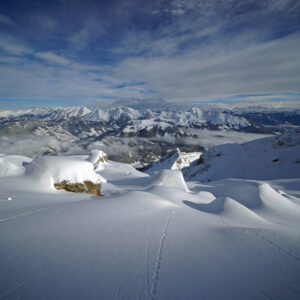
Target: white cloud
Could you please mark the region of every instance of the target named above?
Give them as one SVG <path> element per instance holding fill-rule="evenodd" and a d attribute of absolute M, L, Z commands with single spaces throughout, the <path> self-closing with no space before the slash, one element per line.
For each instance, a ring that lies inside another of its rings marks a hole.
<path fill-rule="evenodd" d="M 123 89 L 113 89 L 113 85 L 119 85 L 123 83 L 121 80 L 108 74 L 108 70 L 104 67 L 98 66 L 91 66 L 79 64 L 61 65 L 45 65 L 37 61 L 23 61 L 22 65 L 7 64 L 0 66 L 0 73 L 5 75 L 0 77 L 0 98 L 8 99 L 13 98 L 44 100 L 58 99 L 61 100 L 69 100 L 88 103 L 97 103 L 101 98 L 110 97 L 135 97 L 139 96 L 139 87 L 127 87 Z"/>
<path fill-rule="evenodd" d="M 71 45 L 72 50 L 75 46 L 75 50 L 80 50 L 88 47 L 95 37 L 100 38 L 98 37 L 102 35 L 106 32 L 105 31 L 104 27 L 100 20 L 94 16 L 89 16 L 89 19 L 85 21 L 83 25 L 78 31 L 71 35 L 68 39 Z"/>
<path fill-rule="evenodd" d="M 247 40 L 241 41 L 240 36 L 237 45 L 245 45 L 244 48 L 237 47 L 233 39 L 231 43 L 210 45 L 195 51 L 191 51 L 179 56 L 170 57 L 166 56 L 145 58 L 130 58 L 125 60 L 116 68 L 115 73 L 121 78 L 134 81 L 138 79 L 148 83 L 151 88 L 160 92 L 162 96 L 172 100 L 181 99 L 202 99 L 214 97 L 223 97 L 236 94 L 277 92 L 292 91 L 299 92 L 300 72 L 300 63 L 299 56 L 300 38 L 297 33 L 284 38 L 260 44 L 247 45 Z"/>
<path fill-rule="evenodd" d="M 185 11 L 184 10 L 179 8 L 180 9 L 175 9 L 171 10 L 172 14 L 175 15 L 179 15 L 177 16 L 185 14 Z"/>
<path fill-rule="evenodd" d="M 295 34 L 284 38 L 264 43 L 256 43 L 253 37 L 251 44 L 247 44 L 249 36 L 238 37 L 238 43 L 233 39 L 226 42 L 208 44 L 198 50 L 191 50 L 179 55 L 168 55 L 152 56 L 147 58 L 137 57 L 127 58 L 115 67 L 94 65 L 90 66 L 78 63 L 71 63 L 68 59 L 50 52 L 38 53 L 39 58 L 50 63 L 50 65 L 45 65 L 40 61 L 23 61 L 22 65 L 16 65 L 13 59 L 9 65 L 11 57 L 0 56 L 7 64 L 0 66 L 1 77 L 0 82 L 0 98 L 47 99 L 62 99 L 95 103 L 107 97 L 122 98 L 148 98 L 147 90 L 152 90 L 157 92 L 156 96 L 172 101 L 223 98 L 237 94 L 292 92 L 300 92 L 299 84 L 300 80 L 300 63 L 298 50 L 300 46 L 300 40 L 299 35 Z M 113 88 L 126 82 L 142 82 L 146 83 L 142 86 L 126 86 L 120 89 Z"/>
<path fill-rule="evenodd" d="M 268 1 L 268 6 L 267 6 L 270 11 L 278 12 L 287 11 L 292 11 L 300 7 L 300 5 L 299 1 L 287 0 L 275 0 L 271 1 Z"/>
<path fill-rule="evenodd" d="M 20 62 L 20 58 L 15 56 L 11 56 L 4 55 L 0 56 L 0 62 L 2 63 L 6 63 L 11 64 Z"/>
<path fill-rule="evenodd" d="M 39 52 L 35 54 L 35 56 L 51 64 L 66 65 L 70 64 L 70 60 L 67 59 L 52 52 Z"/>
<path fill-rule="evenodd" d="M 258 1 L 251 6 L 251 0 L 239 1 L 173 0 L 166 3 L 159 1 L 138 11 L 144 13 L 148 8 L 152 18 L 157 18 L 159 13 L 165 17 L 166 23 L 157 30 L 139 30 L 127 23 L 137 3 L 125 2 L 117 9 L 114 22 L 124 25 L 120 40 L 110 43 L 108 28 L 113 28 L 112 24 L 104 24 L 97 13 L 88 19 L 80 20 L 76 26 L 76 31 L 67 29 L 60 34 L 65 38 L 64 50 L 52 48 L 42 51 L 28 48 L 21 40 L 7 35 L 0 35 L 0 97 L 5 98 L 52 99 L 65 99 L 95 102 L 104 97 L 127 98 L 148 98 L 147 91 L 155 91 L 158 97 L 174 101 L 187 99 L 192 100 L 221 98 L 237 94 L 258 93 L 299 92 L 300 72 L 300 61 L 299 57 L 300 39 L 299 33 L 267 42 L 268 38 L 273 38 L 272 25 L 268 24 L 267 12 L 281 11 L 283 16 L 289 6 L 296 8 L 296 1 L 288 0 Z M 239 24 L 253 23 L 257 15 L 266 17 L 266 21 L 258 30 L 249 26 L 239 28 Z M 59 25 L 56 19 L 48 19 L 46 31 L 54 34 Z M 129 85 L 119 89 L 114 88 L 124 82 L 146 82 L 142 87 Z M 86 59 L 90 61 L 105 61 L 106 65 L 80 63 Z M 247 5 L 265 13 L 257 14 L 243 7 Z M 40 15 L 36 20 L 43 22 L 44 16 Z M 106 47 L 99 43 L 103 37 Z M 121 62 L 112 61 L 117 56 Z M 85 51 L 93 45 L 92 51 Z M 104 52 L 104 57 L 98 56 Z M 184 13 L 184 17 L 179 16 Z"/>
<path fill-rule="evenodd" d="M 26 135 L 22 136 L 12 136 L 0 137 L 0 153 L 2 153 L 10 155 L 19 155 L 32 156 L 40 153 L 43 147 L 44 148 L 48 143 L 48 139 L 45 137 L 35 137 L 31 135 Z"/>
<path fill-rule="evenodd" d="M 0 49 L 6 53 L 10 55 L 18 55 L 31 54 L 32 52 L 32 50 L 24 45 L 14 38 L 10 36 L 4 35 L 0 35 Z"/>

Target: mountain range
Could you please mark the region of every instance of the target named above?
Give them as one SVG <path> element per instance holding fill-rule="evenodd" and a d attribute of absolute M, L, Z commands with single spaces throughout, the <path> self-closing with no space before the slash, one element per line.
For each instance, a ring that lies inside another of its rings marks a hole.
<path fill-rule="evenodd" d="M 111 159 L 118 161 L 129 163 L 138 168 L 142 168 L 166 155 L 177 148 L 187 152 L 200 152 L 212 146 L 229 142 L 236 142 L 240 143 L 282 131 L 287 127 L 294 127 L 300 124 L 300 111 L 264 111 L 250 112 L 238 110 L 204 109 L 197 107 L 191 107 L 176 109 L 172 108 L 163 110 L 147 109 L 140 109 L 122 106 L 106 108 L 77 106 L 73 107 L 45 107 L 14 111 L 0 111 L 0 137 L 1 141 L 0 152 L 15 154 L 24 154 L 24 147 L 20 147 L 22 143 L 33 143 L 32 147 L 26 154 L 30 156 L 41 154 L 53 155 L 58 154 L 83 154 L 94 148 L 99 148 L 109 153 Z M 23 148 L 22 152 L 18 153 L 18 147 Z"/>

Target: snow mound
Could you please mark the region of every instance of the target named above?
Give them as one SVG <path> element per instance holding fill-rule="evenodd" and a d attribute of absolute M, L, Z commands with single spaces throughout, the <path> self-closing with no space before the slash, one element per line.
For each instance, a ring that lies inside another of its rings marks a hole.
<path fill-rule="evenodd" d="M 198 161 L 193 163 L 189 167 L 182 169 L 185 178 L 194 179 L 202 181 L 209 181 L 218 180 L 226 178 L 236 178 L 245 179 L 264 180 L 290 178 L 300 178 L 300 130 L 298 129 L 283 134 L 278 136 L 265 138 L 256 140 L 242 144 L 227 144 L 213 147 L 203 154 Z"/>
<path fill-rule="evenodd" d="M 250 209 L 240 203 L 234 199 L 227 197 L 219 197 L 208 203 L 196 203 L 189 201 L 184 200 L 183 203 L 190 207 L 200 211 L 212 214 L 217 214 L 222 216 L 222 218 L 226 217 L 228 223 L 230 221 L 230 226 L 234 226 L 236 223 L 240 226 L 247 225 L 245 226 L 253 225 L 257 226 L 260 222 L 264 222 L 266 221 Z M 229 226 L 229 223 L 226 225 Z"/>
<path fill-rule="evenodd" d="M 158 174 L 157 174 L 156 178 L 152 181 L 151 186 L 161 186 L 179 190 L 182 190 L 186 192 L 190 192 L 187 186 L 181 171 L 169 170 L 163 170 Z"/>
<path fill-rule="evenodd" d="M 26 168 L 26 175 L 30 177 L 45 187 L 45 189 L 54 189 L 54 184 L 64 181 L 67 181 L 71 183 L 82 183 L 85 181 L 90 181 L 96 184 L 101 183 L 101 176 L 95 173 L 93 164 L 87 161 L 73 157 L 36 157 Z"/>
<path fill-rule="evenodd" d="M 285 194 L 280 191 L 275 190 L 269 183 L 264 183 L 252 181 L 229 179 L 224 180 L 215 182 L 213 186 L 206 186 L 207 190 L 211 188 L 212 192 L 204 191 L 200 191 L 196 200 L 188 201 L 184 200 L 183 203 L 190 207 L 206 213 L 221 215 L 223 217 L 227 217 L 228 221 L 231 225 L 238 224 L 247 224 L 252 226 L 248 221 L 257 221 L 281 223 L 286 223 L 286 219 L 291 223 L 297 223 L 300 212 L 300 205 L 293 201 Z"/>
<path fill-rule="evenodd" d="M 263 183 L 265 184 L 260 184 L 258 190 L 259 196 L 263 204 L 264 208 L 274 215 L 280 216 L 285 216 L 291 219 L 292 217 L 298 218 L 299 216 L 300 210 L 300 206 L 299 206 L 286 197 L 281 194 L 272 187 L 267 183 Z"/>
<path fill-rule="evenodd" d="M 197 196 L 198 196 L 198 199 L 197 203 L 203 203 L 207 202 L 208 203 L 216 199 L 216 198 L 213 193 L 205 191 L 200 191 Z"/>
<path fill-rule="evenodd" d="M 33 159 L 24 156 L 14 155 L 2 155 L 1 153 L 0 158 L 0 177 L 17 176 L 23 175 L 25 172 L 25 165 L 31 162 L 32 160 Z"/>

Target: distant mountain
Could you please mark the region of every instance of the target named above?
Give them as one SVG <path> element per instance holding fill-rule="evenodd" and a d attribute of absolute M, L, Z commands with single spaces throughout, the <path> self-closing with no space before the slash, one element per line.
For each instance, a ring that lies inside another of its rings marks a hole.
<path fill-rule="evenodd" d="M 19 111 L 4 111 L 0 112 L 0 118 L 24 117 L 31 118 L 38 118 L 43 120 L 56 121 L 65 121 L 73 119 L 98 122 L 113 124 L 116 124 L 120 126 L 133 125 L 141 120 L 150 120 L 153 122 L 166 122 L 175 125 L 185 127 L 201 126 L 208 123 L 220 126 L 226 126 L 237 129 L 250 126 L 250 124 L 244 117 L 234 116 L 230 112 L 210 111 L 203 111 L 196 107 L 190 109 L 186 111 L 153 111 L 148 109 L 144 112 L 128 107 L 117 107 L 105 109 L 96 108 L 90 109 L 84 106 L 80 107 L 68 107 L 46 108 L 37 108 Z"/>
<path fill-rule="evenodd" d="M 238 143 L 259 137 L 251 134 L 247 135 L 237 133 L 272 134 L 277 131 L 283 131 L 285 127 L 298 125 L 299 112 L 276 112 L 276 119 L 273 111 L 269 114 L 260 112 L 253 113 L 215 109 L 208 110 L 187 106 L 186 110 L 182 105 L 175 109 L 158 109 L 159 105 L 151 109 L 139 109 L 123 106 L 119 106 L 107 108 L 78 106 L 72 107 L 48 107 L 28 109 L 19 111 L 0 111 L 0 137 L 16 139 L 8 144 L 10 154 L 23 154 L 12 150 L 22 146 L 14 147 L 10 143 L 21 143 L 22 139 L 35 138 L 40 139 L 30 151 L 30 142 L 25 145 L 28 149 L 27 155 L 46 154 L 79 154 L 88 152 L 92 148 L 99 148 L 110 153 L 110 158 L 121 162 L 130 163 L 136 167 L 141 168 L 161 158 L 177 148 L 186 152 L 201 152 L 211 146 L 230 141 L 232 136 Z M 0 149 L 4 154 L 8 147 L 4 146 L 6 142 L 2 142 L 3 148 Z M 270 122 L 270 118 L 277 121 Z"/>

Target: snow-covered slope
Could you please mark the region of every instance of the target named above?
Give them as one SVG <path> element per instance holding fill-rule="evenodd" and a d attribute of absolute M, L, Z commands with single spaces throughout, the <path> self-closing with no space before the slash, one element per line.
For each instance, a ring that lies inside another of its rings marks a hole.
<path fill-rule="evenodd" d="M 242 144 L 227 144 L 214 147 L 210 149 L 202 155 L 200 159 L 185 169 L 183 171 L 186 178 L 193 178 L 193 180 L 208 181 L 229 178 L 239 178 L 265 180 L 281 178 L 300 178 L 300 130 L 296 129 L 274 137 L 270 137 L 256 140 Z"/>
<path fill-rule="evenodd" d="M 96 168 L 97 173 L 108 180 L 103 183 L 103 198 L 84 194 L 68 193 L 63 191 L 34 189 L 39 183 L 39 176 L 28 175 L 0 178 L 0 234 L 1 238 L 0 257 L 0 298 L 7 299 L 212 299 L 298 299 L 300 295 L 299 285 L 300 259 L 300 237 L 298 229 L 300 225 L 300 178 L 264 182 L 252 180 L 228 179 L 202 184 L 196 181 L 186 183 L 180 171 L 174 170 L 164 170 L 153 176 L 139 172 L 129 165 L 109 161 Z M 89 164 L 91 173 L 94 165 L 86 160 L 88 156 L 56 157 L 67 174 L 75 164 Z M 39 167 L 45 166 L 48 171 L 53 164 L 49 158 L 39 158 Z"/>
<path fill-rule="evenodd" d="M 1 238 L 0 257 L 0 297 L 4 299 L 72 299 L 224 299 L 298 299 L 300 295 L 299 285 L 300 259 L 300 238 L 298 229 L 300 224 L 300 179 L 283 179 L 266 182 L 252 180 L 228 179 L 201 185 L 197 182 L 186 183 L 179 170 L 164 170 L 152 176 L 139 172 L 129 165 L 109 161 L 96 167 L 88 160 L 88 156 L 68 157 L 41 157 L 31 161 L 24 176 L 0 177 L 0 234 Z M 102 198 L 84 194 L 69 193 L 52 189 L 36 189 L 44 175 L 61 178 L 82 176 L 87 173 L 104 177 Z M 293 148 L 293 140 L 286 136 L 269 143 L 278 148 L 288 141 L 287 147 Z M 27 160 L 11 157 L 11 161 L 15 163 Z"/>

